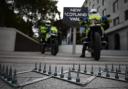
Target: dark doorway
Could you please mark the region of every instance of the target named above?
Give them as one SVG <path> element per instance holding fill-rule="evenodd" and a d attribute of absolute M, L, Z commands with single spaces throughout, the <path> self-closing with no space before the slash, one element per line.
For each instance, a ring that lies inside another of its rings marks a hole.
<path fill-rule="evenodd" d="M 116 50 L 120 50 L 120 35 L 119 34 L 115 34 L 114 39 L 114 45 L 115 43 L 114 48 Z"/>

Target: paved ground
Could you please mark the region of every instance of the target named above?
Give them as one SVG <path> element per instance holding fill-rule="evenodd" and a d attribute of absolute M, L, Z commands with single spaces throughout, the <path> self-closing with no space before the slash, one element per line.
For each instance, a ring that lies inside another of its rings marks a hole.
<path fill-rule="evenodd" d="M 64 71 L 67 71 L 72 68 L 72 65 L 75 64 L 75 68 L 77 71 L 79 63 L 81 66 L 81 71 L 84 71 L 85 63 L 87 67 L 87 72 L 90 73 L 92 69 L 92 64 L 94 69 L 93 70 L 95 76 L 98 72 L 100 66 L 103 71 L 105 67 L 105 64 L 107 64 L 109 70 L 113 69 L 112 68 L 112 64 L 114 64 L 114 70 L 117 68 L 119 68 L 119 63 L 121 67 L 121 72 L 124 73 L 126 68 L 126 66 L 128 63 L 128 56 L 123 54 L 122 52 L 112 51 L 106 51 L 102 53 L 102 55 L 100 61 L 96 61 L 92 58 L 91 58 L 89 53 L 87 53 L 87 57 L 85 58 L 79 58 L 79 56 L 80 54 L 73 55 L 70 53 L 60 53 L 56 56 L 49 55 L 51 54 L 49 53 L 45 53 L 47 54 L 43 55 L 39 52 L 0 52 L 0 63 L 6 65 L 11 66 L 14 68 L 12 69 L 17 69 L 17 72 L 25 71 L 34 69 L 35 63 L 42 63 L 42 70 L 43 72 L 44 64 L 47 64 L 47 73 L 49 69 L 49 65 L 53 66 L 51 68 L 53 74 L 55 70 L 55 66 L 57 66 L 57 71 L 60 72 L 61 70 L 61 68 L 63 65 Z M 20 89 L 128 89 L 128 82 L 124 82 L 120 81 L 96 77 L 95 79 L 85 86 L 84 87 L 73 84 L 65 81 L 54 78 L 50 78 L 46 80 L 42 81 L 19 88 Z M 32 81 L 35 79 L 39 78 L 46 77 L 46 75 L 42 75 L 37 73 L 31 72 L 26 73 L 17 75 L 18 83 L 20 83 L 20 84 L 28 81 Z M 14 89 L 7 84 L 0 80 L 0 89 Z M 90 75 L 86 75 L 80 74 L 80 78 L 81 82 L 86 80 Z M 76 77 L 76 73 L 71 73 L 73 79 L 77 78 Z M 120 79 L 124 79 L 125 76 L 120 74 L 119 77 Z M 111 77 L 115 77 L 115 73 L 110 73 Z M 68 75 L 66 73 L 65 75 L 66 79 Z M 107 74 L 105 73 L 101 74 L 103 75 Z M 119 54 L 121 55 L 118 55 Z"/>

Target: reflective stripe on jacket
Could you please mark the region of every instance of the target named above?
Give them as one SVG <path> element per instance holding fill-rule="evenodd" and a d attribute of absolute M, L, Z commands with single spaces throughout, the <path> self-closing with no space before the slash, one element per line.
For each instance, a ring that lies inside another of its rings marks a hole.
<path fill-rule="evenodd" d="M 40 27 L 40 32 L 42 33 L 46 33 L 47 31 L 47 27 L 43 26 Z"/>
<path fill-rule="evenodd" d="M 97 20 L 101 20 L 103 18 L 98 14 L 90 14 L 89 16 L 89 20 L 96 19 Z"/>
<path fill-rule="evenodd" d="M 54 26 L 51 27 L 51 32 L 56 33 L 58 32 L 58 29 Z"/>

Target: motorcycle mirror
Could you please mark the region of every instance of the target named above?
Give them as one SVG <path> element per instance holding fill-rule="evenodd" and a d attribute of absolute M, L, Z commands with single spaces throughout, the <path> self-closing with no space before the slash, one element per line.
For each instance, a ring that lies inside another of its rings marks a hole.
<path fill-rule="evenodd" d="M 80 21 L 84 20 L 82 19 L 84 18 L 80 18 Z"/>
<path fill-rule="evenodd" d="M 106 15 L 106 17 L 110 17 L 112 15 L 108 14 L 110 15 Z"/>

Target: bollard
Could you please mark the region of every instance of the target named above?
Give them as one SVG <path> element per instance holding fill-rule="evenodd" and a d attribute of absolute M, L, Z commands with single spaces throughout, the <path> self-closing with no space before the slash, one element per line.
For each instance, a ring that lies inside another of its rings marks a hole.
<path fill-rule="evenodd" d="M 55 66 L 55 69 L 54 76 L 57 76 L 57 66 Z"/>
<path fill-rule="evenodd" d="M 86 75 L 87 71 L 86 64 L 85 65 L 84 72 Z"/>
<path fill-rule="evenodd" d="M 12 67 L 10 67 L 9 72 L 8 81 L 12 81 L 12 73 L 13 75 L 12 71 Z"/>
<path fill-rule="evenodd" d="M 52 74 L 51 69 L 51 65 L 49 65 L 49 69 L 48 74 Z"/>
<path fill-rule="evenodd" d="M 40 62 L 38 71 L 41 72 L 42 68 L 41 70 L 41 64 Z"/>
<path fill-rule="evenodd" d="M 119 79 L 118 70 L 116 67 L 115 79 Z"/>
<path fill-rule="evenodd" d="M 77 71 L 76 82 L 80 82 L 79 71 Z"/>
<path fill-rule="evenodd" d="M 73 64 L 72 71 L 76 70 L 75 69 L 75 64 Z"/>
<path fill-rule="evenodd" d="M 92 64 L 91 71 L 92 76 L 94 74 L 93 70 L 93 66 Z"/>
<path fill-rule="evenodd" d="M 44 64 L 43 74 L 44 73 L 46 73 L 46 64 Z"/>
<path fill-rule="evenodd" d="M 68 80 L 71 80 L 72 79 L 71 74 L 70 67 L 69 69 L 68 76 Z"/>
<path fill-rule="evenodd" d="M 12 84 L 17 84 L 17 77 L 16 72 L 17 72 L 15 68 L 12 79 Z"/>
<path fill-rule="evenodd" d="M 37 70 L 37 63 L 35 63 L 35 67 L 34 70 Z"/>
<path fill-rule="evenodd" d="M 63 78 L 64 78 L 63 69 L 63 67 L 61 67 L 61 72 L 60 77 Z"/>
<path fill-rule="evenodd" d="M 112 67 L 111 72 L 114 72 L 114 65 L 112 63 Z"/>
<path fill-rule="evenodd" d="M 101 74 L 101 67 L 99 67 L 98 77 L 99 76 L 100 78 Z"/>

